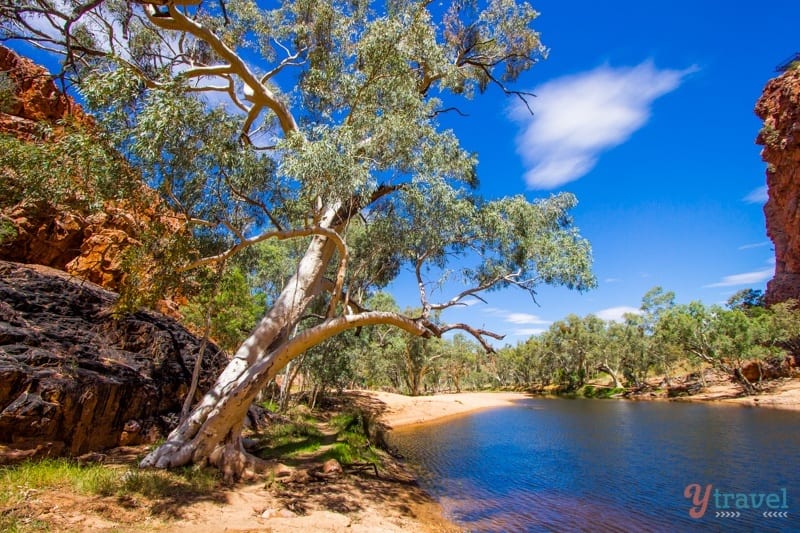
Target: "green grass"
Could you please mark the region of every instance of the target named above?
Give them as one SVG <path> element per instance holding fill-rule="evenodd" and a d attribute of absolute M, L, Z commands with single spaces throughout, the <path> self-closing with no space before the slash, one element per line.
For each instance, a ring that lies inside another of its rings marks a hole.
<path fill-rule="evenodd" d="M 269 400 L 265 400 L 259 404 L 261 407 L 271 412 L 276 413 L 280 410 L 280 406 L 279 403 Z"/>
<path fill-rule="evenodd" d="M 323 440 L 323 434 L 317 427 L 317 419 L 305 412 L 292 413 L 290 422 L 279 424 L 271 424 L 261 439 L 263 446 L 258 455 L 266 459 L 271 458 L 294 457 L 303 454 L 312 453 L 319 449 Z"/>
<path fill-rule="evenodd" d="M 363 422 L 362 415 L 359 413 L 350 411 L 346 411 L 338 414 L 332 417 L 329 422 L 330 426 L 339 432 L 348 431 L 360 431 L 363 426 Z"/>
<path fill-rule="evenodd" d="M 120 472 L 98 464 L 82 466 L 72 460 L 60 458 L 61 459 L 44 459 L 36 461 L 27 461 L 17 465 L 0 468 L 0 505 L 4 505 L 20 496 L 24 491 L 49 489 L 54 488 L 65 488 L 81 494 L 106 494 L 118 483 Z"/>
<path fill-rule="evenodd" d="M 601 386 L 596 387 L 591 385 L 586 385 L 579 391 L 578 395 L 586 398 L 601 399 L 607 399 L 617 394 L 625 392 L 625 388 L 599 387 Z"/>
<path fill-rule="evenodd" d="M 259 451 L 258 455 L 265 459 L 293 458 L 299 455 L 312 453 L 318 450 L 322 444 L 322 437 L 309 436 L 307 437 L 287 437 L 274 441 L 270 441 L 268 446 Z"/>
<path fill-rule="evenodd" d="M 112 494 L 118 495 L 139 494 L 148 498 L 157 499 L 171 497 L 178 495 L 197 495 L 209 493 L 217 488 L 220 482 L 220 475 L 218 470 L 211 468 L 185 467 L 171 471 L 129 469 L 122 474 L 119 487 Z"/>
<path fill-rule="evenodd" d="M 6 532 L 31 531 L 45 531 L 49 529 L 47 523 L 31 516 L 31 500 L 37 493 L 57 490 L 86 495 L 111 496 L 130 496 L 136 494 L 152 499 L 173 498 L 177 496 L 206 494 L 216 489 L 219 483 L 219 474 L 217 470 L 188 467 L 171 471 L 140 470 L 135 467 L 117 467 L 98 464 L 81 465 L 73 460 L 64 458 L 52 459 L 47 458 L 0 468 L 0 531 Z"/>
<path fill-rule="evenodd" d="M 343 465 L 357 463 L 372 463 L 380 466 L 380 456 L 370 447 L 368 439 L 364 432 L 363 415 L 356 411 L 347 411 L 333 415 L 326 424 L 336 433 L 332 436 L 323 434 L 319 429 L 317 420 L 308 410 L 298 410 L 290 414 L 291 422 L 271 425 L 262 437 L 262 448 L 258 454 L 264 459 L 292 459 L 302 455 L 311 455 L 327 444 L 332 443 L 329 447 L 324 448 L 324 452 L 313 459 L 324 461 L 334 457 Z"/>

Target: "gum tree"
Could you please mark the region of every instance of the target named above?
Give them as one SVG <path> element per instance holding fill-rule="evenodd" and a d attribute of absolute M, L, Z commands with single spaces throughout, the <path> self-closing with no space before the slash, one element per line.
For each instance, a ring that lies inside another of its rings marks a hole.
<path fill-rule="evenodd" d="M 246 410 L 260 389 L 293 358 L 345 330 L 381 324 L 394 326 L 418 337 L 439 337 L 452 330 L 464 330 L 490 351 L 487 338 L 502 336 L 467 324 L 442 322 L 440 312 L 491 290 L 514 286 L 530 293 L 541 283 L 585 289 L 593 284 L 589 246 L 572 225 L 568 212 L 577 203 L 569 193 L 530 202 L 520 195 L 486 202 L 477 195 L 476 160 L 439 121 L 443 113 L 457 113 L 458 98 L 470 98 L 490 89 L 527 100 L 510 85 L 545 54 L 531 23 L 537 14 L 529 4 L 515 0 L 457 1 L 445 5 L 405 0 L 296 0 L 281 2 L 174 0 L 4 0 L 0 5 L 0 39 L 20 39 L 63 56 L 65 78 L 74 80 L 122 151 L 173 208 L 184 213 L 198 235 L 216 244 L 206 256 L 152 253 L 157 263 L 181 274 L 222 261 L 264 240 L 295 240 L 303 245 L 292 274 L 208 393 L 163 444 L 142 460 L 142 466 L 165 468 L 207 461 L 220 467 L 229 479 L 261 466 L 243 449 L 240 433 Z M 369 310 L 362 301 L 394 278 L 406 267 L 418 281 L 420 313 Z M 439 302 L 431 297 L 434 287 L 456 288 Z M 177 249 L 165 235 L 159 244 L 166 252 Z"/>

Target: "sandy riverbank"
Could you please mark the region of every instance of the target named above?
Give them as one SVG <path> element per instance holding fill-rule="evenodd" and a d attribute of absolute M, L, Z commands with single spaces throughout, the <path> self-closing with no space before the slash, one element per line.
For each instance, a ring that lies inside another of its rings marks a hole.
<path fill-rule="evenodd" d="M 413 397 L 377 391 L 351 393 L 360 395 L 364 394 L 385 405 L 380 410 L 379 420 L 389 428 L 428 423 L 466 414 L 481 410 L 512 405 L 517 401 L 531 397 L 523 393 L 507 392 L 472 392 Z"/>
<path fill-rule="evenodd" d="M 770 389 L 760 394 L 749 396 L 743 396 L 740 386 L 732 383 L 718 383 L 710 386 L 702 392 L 686 397 L 686 401 L 718 402 L 750 407 L 758 407 L 775 408 L 796 411 L 800 411 L 800 378 L 776 380 L 770 384 Z"/>

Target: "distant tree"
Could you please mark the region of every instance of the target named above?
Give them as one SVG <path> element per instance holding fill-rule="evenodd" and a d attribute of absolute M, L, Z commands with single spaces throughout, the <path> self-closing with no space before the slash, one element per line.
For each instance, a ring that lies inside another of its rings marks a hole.
<path fill-rule="evenodd" d="M 766 315 L 749 316 L 741 309 L 728 310 L 716 305 L 708 307 L 699 302 L 692 302 L 687 305 L 676 306 L 662 317 L 662 329 L 677 344 L 702 361 L 728 374 L 740 384 L 746 393 L 750 394 L 758 390 L 759 384 L 751 382 L 742 371 L 744 364 L 751 361 L 758 361 L 776 351 L 770 340 L 772 333 L 769 328 L 769 320 Z"/>
<path fill-rule="evenodd" d="M 456 392 L 461 392 L 462 385 L 477 366 L 479 359 L 478 351 L 481 350 L 479 346 L 471 342 L 462 334 L 457 334 L 451 339 L 443 342 L 444 359 L 440 365 L 446 377 L 452 385 Z"/>
<path fill-rule="evenodd" d="M 248 335 L 264 312 L 266 296 L 263 292 L 252 292 L 246 276 L 239 267 L 234 267 L 221 274 L 219 281 L 214 280 L 215 274 L 208 272 L 209 279 L 205 280 L 205 287 L 186 305 L 180 308 L 186 321 L 194 327 L 196 331 L 202 331 L 208 312 L 209 316 L 209 334 L 222 348 L 232 353 Z"/>
<path fill-rule="evenodd" d="M 727 307 L 731 309 L 736 309 L 749 310 L 755 308 L 763 308 L 765 304 L 763 291 L 749 288 L 735 292 L 727 301 Z"/>

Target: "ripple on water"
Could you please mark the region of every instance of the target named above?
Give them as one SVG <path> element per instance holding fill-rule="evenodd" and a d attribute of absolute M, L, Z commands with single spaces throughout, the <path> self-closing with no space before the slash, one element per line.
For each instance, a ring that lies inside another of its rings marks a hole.
<path fill-rule="evenodd" d="M 529 400 L 516 407 L 501 408 L 438 424 L 397 430 L 388 437 L 417 469 L 421 484 L 440 499 L 446 514 L 472 531 L 800 531 L 799 506 L 800 427 L 796 413 L 699 404 L 564 400 Z M 682 494 L 688 483 L 709 484 L 726 492 L 775 492 L 784 487 L 790 496 L 790 518 L 779 521 L 765 519 L 759 511 L 751 510 L 733 521 L 714 517 L 713 502 L 703 520 L 689 518 L 690 503 Z"/>

